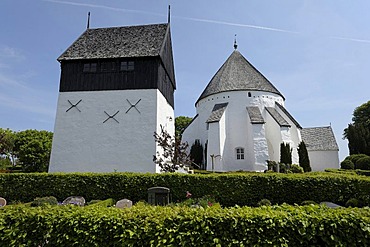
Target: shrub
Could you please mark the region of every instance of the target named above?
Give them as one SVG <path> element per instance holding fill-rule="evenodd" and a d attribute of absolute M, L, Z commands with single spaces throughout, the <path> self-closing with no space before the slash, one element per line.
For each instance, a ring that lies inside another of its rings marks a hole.
<path fill-rule="evenodd" d="M 300 166 L 297 164 L 292 164 L 289 169 L 290 172 L 295 173 L 304 173 L 304 169 Z"/>
<path fill-rule="evenodd" d="M 346 159 L 342 161 L 341 164 L 341 169 L 344 169 L 353 170 L 355 166 L 354 167 L 354 163 L 349 159 Z"/>
<path fill-rule="evenodd" d="M 57 205 L 58 203 L 57 199 L 53 196 L 48 196 L 50 197 L 46 197 L 36 198 L 32 201 L 31 206 L 34 207 L 49 205 Z"/>
<path fill-rule="evenodd" d="M 307 205 L 317 205 L 318 203 L 314 201 L 310 200 L 306 200 L 302 202 L 301 201 L 301 205 L 304 205 L 302 206 Z"/>
<path fill-rule="evenodd" d="M 266 199 L 261 199 L 263 200 L 260 200 L 257 204 L 258 207 L 263 206 L 271 206 L 271 204 L 270 200 Z"/>
<path fill-rule="evenodd" d="M 352 208 L 339 208 L 334 210 L 316 205 L 295 207 L 287 205 L 255 208 L 245 207 L 236 207 L 223 209 L 211 207 L 204 210 L 182 207 L 168 207 L 136 205 L 128 210 L 122 210 L 114 208 L 93 208 L 66 206 L 60 207 L 31 208 L 21 207 L 6 207 L 0 210 L 0 226 L 1 246 L 97 246 L 245 246 L 370 246 L 370 240 L 369 236 L 370 214 L 368 209 Z"/>
<path fill-rule="evenodd" d="M 357 161 L 361 158 L 368 157 L 370 157 L 365 154 L 354 154 L 349 156 L 348 156 L 344 159 L 347 159 L 353 162 L 355 167 L 355 169 L 361 169 L 357 167 Z"/>
<path fill-rule="evenodd" d="M 343 205 L 351 198 L 356 198 L 363 201 L 366 205 L 370 205 L 370 177 L 342 174 L 322 173 L 288 174 L 271 173 L 203 174 L 196 174 L 192 175 L 173 173 L 159 174 L 117 173 L 53 173 L 49 174 L 45 173 L 12 173 L 0 174 L 0 195 L 10 201 L 16 201 L 29 202 L 38 197 L 53 195 L 60 201 L 72 195 L 83 196 L 86 201 L 95 200 L 105 200 L 109 198 L 116 200 L 127 198 L 135 203 L 139 201 L 148 199 L 147 189 L 153 187 L 160 186 L 169 188 L 172 202 L 179 202 L 184 200 L 186 191 L 190 191 L 195 196 L 199 198 L 208 195 L 213 195 L 215 200 L 223 206 L 245 205 L 254 206 L 263 198 L 267 198 L 275 204 L 289 203 L 290 204 L 299 203 L 306 200 L 323 201 L 329 201 Z"/>
<path fill-rule="evenodd" d="M 357 160 L 357 164 L 356 162 L 357 169 L 366 170 L 370 170 L 370 157 L 368 156 L 369 157 L 364 157 Z"/>
<path fill-rule="evenodd" d="M 361 205 L 360 201 L 359 200 L 355 198 L 352 198 L 348 200 L 345 205 L 347 207 L 360 207 Z"/>

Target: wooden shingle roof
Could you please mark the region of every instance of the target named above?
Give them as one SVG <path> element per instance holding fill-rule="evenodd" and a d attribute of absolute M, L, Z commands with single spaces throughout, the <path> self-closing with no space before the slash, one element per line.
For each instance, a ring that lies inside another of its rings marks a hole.
<path fill-rule="evenodd" d="M 291 126 L 279 112 L 273 107 L 265 107 L 265 108 L 267 111 L 273 118 L 281 127 L 291 127 Z"/>
<path fill-rule="evenodd" d="M 139 57 L 159 56 L 160 54 L 163 43 L 165 42 L 168 24 L 154 24 L 152 25 L 130 26 L 91 29 L 87 29 L 58 59 L 58 61 L 68 60 L 85 59 L 114 58 Z"/>
<path fill-rule="evenodd" d="M 302 139 L 305 143 L 308 151 L 335 151 L 339 150 L 334 134 L 331 127 L 329 126 L 325 126 L 327 127 L 321 127 L 305 128 L 301 129 L 301 135 Z"/>
<path fill-rule="evenodd" d="M 258 106 L 248 106 L 250 107 L 246 107 L 250 120 L 252 124 L 264 124 L 265 122 Z"/>
<path fill-rule="evenodd" d="M 242 90 L 255 91 L 263 91 L 275 93 L 279 95 L 284 98 L 284 97 L 255 67 L 246 60 L 239 51 L 235 50 L 233 52 L 213 77 L 206 87 L 197 101 L 197 102 L 202 99 L 210 95 L 222 92 L 231 91 L 238 91 Z"/>

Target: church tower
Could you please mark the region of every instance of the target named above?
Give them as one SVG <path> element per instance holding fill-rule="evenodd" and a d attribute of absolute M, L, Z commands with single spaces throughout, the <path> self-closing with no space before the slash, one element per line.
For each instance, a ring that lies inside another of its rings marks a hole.
<path fill-rule="evenodd" d="M 164 24 L 88 29 L 58 58 L 61 66 L 61 76 L 52 150 L 49 171 L 54 172 L 112 172 L 116 171 L 145 172 L 158 172 L 159 168 L 153 163 L 153 157 L 158 149 L 153 136 L 154 132 L 160 133 L 160 126 L 164 126 L 170 134 L 174 135 L 174 91 L 176 87 L 171 40 L 170 24 Z"/>

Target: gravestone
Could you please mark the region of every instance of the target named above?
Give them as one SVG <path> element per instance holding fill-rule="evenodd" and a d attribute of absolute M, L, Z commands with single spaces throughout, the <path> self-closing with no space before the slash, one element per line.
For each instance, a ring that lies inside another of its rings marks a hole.
<path fill-rule="evenodd" d="M 0 207 L 1 207 L 5 206 L 7 202 L 6 201 L 4 198 L 0 197 Z"/>
<path fill-rule="evenodd" d="M 62 202 L 63 205 L 70 204 L 81 206 L 84 206 L 85 204 L 85 199 L 81 196 L 71 196 L 67 198 Z"/>
<path fill-rule="evenodd" d="M 165 187 L 153 187 L 148 189 L 148 203 L 152 205 L 161 205 L 161 206 L 169 204 L 169 199 L 170 189 Z"/>
<path fill-rule="evenodd" d="M 330 202 L 328 202 L 324 201 L 326 202 L 321 202 L 320 205 L 325 205 L 330 208 L 337 208 L 342 207 L 340 205 Z"/>
<path fill-rule="evenodd" d="M 117 201 L 116 206 L 118 208 L 131 208 L 133 204 L 131 200 L 126 199 L 122 199 L 122 200 Z"/>

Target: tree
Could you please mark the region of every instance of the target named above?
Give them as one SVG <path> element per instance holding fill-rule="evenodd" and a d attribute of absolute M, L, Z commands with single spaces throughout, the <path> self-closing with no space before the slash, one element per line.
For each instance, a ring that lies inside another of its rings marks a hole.
<path fill-rule="evenodd" d="M 190 159 L 196 164 L 200 167 L 202 167 L 203 161 L 203 147 L 200 142 L 198 138 L 193 144 L 191 147 L 190 152 Z"/>
<path fill-rule="evenodd" d="M 14 149 L 18 158 L 18 160 L 22 167 L 23 171 L 30 172 L 47 172 L 48 168 L 50 157 L 52 142 L 53 133 L 48 131 L 28 130 L 17 132 L 14 145 Z"/>
<path fill-rule="evenodd" d="M 310 172 L 312 170 L 310 164 L 310 162 L 307 149 L 305 144 L 302 140 L 299 145 L 298 147 L 299 165 L 303 168 L 304 172 Z"/>
<path fill-rule="evenodd" d="M 350 155 L 355 154 L 365 154 L 370 155 L 370 101 L 361 105 L 354 110 L 353 115 L 352 121 L 344 131 L 343 138 L 348 140 L 348 146 Z"/>
<path fill-rule="evenodd" d="M 284 142 L 280 144 L 280 163 L 288 164 L 292 164 L 292 157 L 291 153 L 292 151 L 289 143 L 284 143 Z"/>
<path fill-rule="evenodd" d="M 161 148 L 161 152 L 157 151 L 156 155 L 153 155 L 153 161 L 160 166 L 162 172 L 176 172 L 179 168 L 192 164 L 189 155 L 187 154 L 188 144 L 186 143 L 182 143 L 180 139 L 173 137 L 165 130 L 163 126 L 161 126 L 161 133 L 159 134 L 155 132 L 154 135 L 155 141 L 160 148 Z"/>
<path fill-rule="evenodd" d="M 181 141 L 182 134 L 184 130 L 185 130 L 192 120 L 192 119 L 193 118 L 184 116 L 180 116 L 175 118 L 175 133 L 176 137 L 180 139 Z"/>
<path fill-rule="evenodd" d="M 16 161 L 16 155 L 14 150 L 14 146 L 16 135 L 16 133 L 9 129 L 4 129 L 0 128 L 0 156 L 4 156 L 4 158 L 10 160 L 12 165 L 14 166 Z"/>

